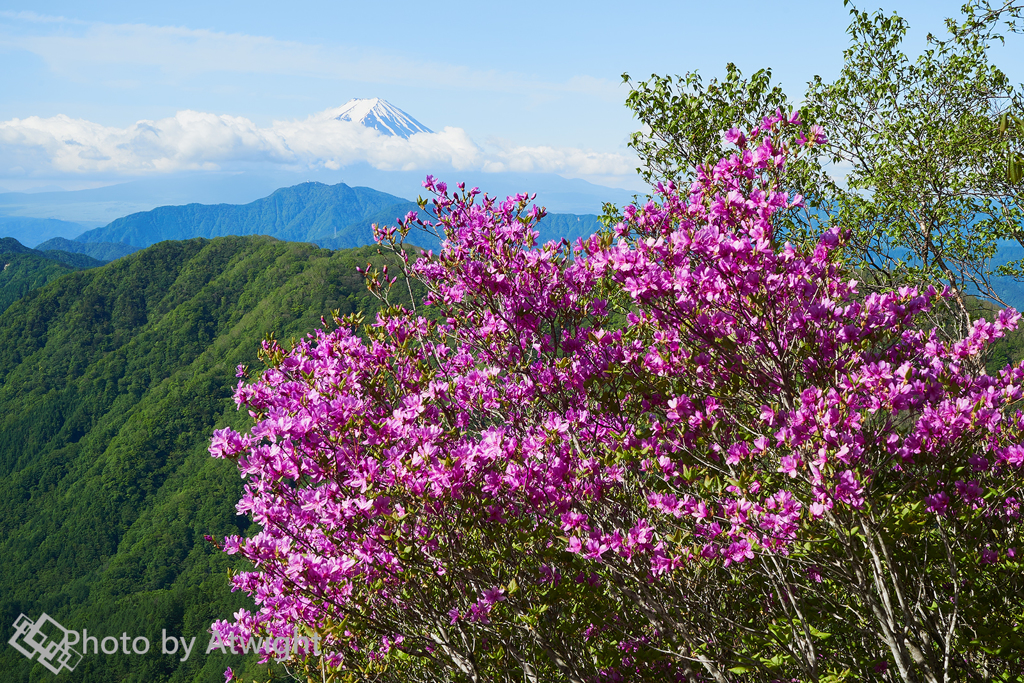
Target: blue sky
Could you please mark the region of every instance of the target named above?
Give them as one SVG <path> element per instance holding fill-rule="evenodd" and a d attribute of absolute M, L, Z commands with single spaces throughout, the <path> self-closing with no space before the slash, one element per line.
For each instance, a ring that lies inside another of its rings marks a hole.
<path fill-rule="evenodd" d="M 768 65 L 793 97 L 814 74 L 830 79 L 839 71 L 849 13 L 840 0 L 732 2 L 726 12 L 711 2 L 650 2 L 626 11 L 622 3 L 537 1 L 477 4 L 332 2 L 277 3 L 248 2 L 96 3 L 1 0 L 0 11 L 0 145 L 0 187 L 29 190 L 35 184 L 84 186 L 144 175 L 254 163 L 292 165 L 358 161 L 375 142 L 342 136 L 322 150 L 315 143 L 323 135 L 310 117 L 357 97 L 381 97 L 403 109 L 440 135 L 418 150 L 394 149 L 377 167 L 430 170 L 431 164 L 544 171 L 636 190 L 635 162 L 625 142 L 638 125 L 624 105 L 623 71 L 637 77 L 697 69 L 707 77 L 720 75 L 726 62 L 736 62 L 746 74 Z M 919 49 L 928 31 L 941 32 L 945 16 L 958 16 L 961 0 L 924 2 L 892 0 L 882 7 L 907 17 L 912 29 L 907 47 Z M 1017 82 L 1024 81 L 1023 36 L 1012 36 L 992 57 Z M 131 158 L 118 156 L 130 143 Z"/>

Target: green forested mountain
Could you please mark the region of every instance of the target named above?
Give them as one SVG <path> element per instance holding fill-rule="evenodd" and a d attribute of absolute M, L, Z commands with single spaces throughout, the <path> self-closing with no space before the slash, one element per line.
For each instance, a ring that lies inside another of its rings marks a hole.
<path fill-rule="evenodd" d="M 37 250 L 58 250 L 71 253 L 83 254 L 103 262 L 108 262 L 139 250 L 139 248 L 125 243 L 99 242 L 79 242 L 60 237 L 56 237 L 37 245 Z"/>
<path fill-rule="evenodd" d="M 211 459 L 206 452 L 213 429 L 230 424 L 242 429 L 250 419 L 231 402 L 237 364 L 255 365 L 259 341 L 270 332 L 285 340 L 309 333 L 330 310 L 374 312 L 376 305 L 353 268 L 380 259 L 373 247 L 341 252 L 256 236 L 164 242 L 98 268 L 70 273 L 26 294 L 0 315 L 0 501 L 0 621 L 8 638 L 20 613 L 36 618 L 44 611 L 68 628 L 101 637 L 147 637 L 152 647 L 146 655 L 90 654 L 59 680 L 83 682 L 223 681 L 222 670 L 260 666 L 240 655 L 205 654 L 211 620 L 227 617 L 247 599 L 229 591 L 226 573 L 232 562 L 203 539 L 247 529 L 247 519 L 234 513 L 242 485 L 233 463 Z M 0 655 L 3 681 L 50 681 L 52 674 L 7 646 Z M 161 635 L 196 637 L 189 660 L 161 653 Z"/>
<path fill-rule="evenodd" d="M 103 265 L 106 261 L 94 258 L 87 254 L 53 249 L 48 249 L 40 252 L 45 258 L 65 265 L 75 269 L 81 269 L 97 267 Z"/>
<path fill-rule="evenodd" d="M 75 269 L 96 267 L 103 264 L 103 260 L 94 258 L 82 252 L 71 250 L 61 250 L 55 240 L 51 240 L 54 244 L 43 243 L 43 249 L 33 249 L 25 246 L 16 239 L 9 237 L 0 238 L 0 254 L 25 254 L 60 263 Z"/>
<path fill-rule="evenodd" d="M 43 251 L 28 248 L 12 237 L 0 238 L 0 312 L 33 289 L 40 287 L 57 278 L 78 269 L 96 267 L 103 263 L 85 255 L 53 250 Z"/>
<path fill-rule="evenodd" d="M 76 269 L 37 255 L 21 253 L 1 253 L 0 259 L 0 311 L 5 309 L 28 292 Z"/>
<path fill-rule="evenodd" d="M 266 234 L 284 240 L 310 242 L 329 249 L 345 249 L 373 244 L 372 224 L 395 225 L 397 220 L 411 211 L 420 211 L 414 202 L 368 188 L 310 182 L 274 191 L 270 196 L 245 205 L 202 205 L 166 206 L 120 218 L 105 227 L 89 231 L 76 238 L 77 250 L 105 260 L 121 257 L 111 243 L 127 248 L 142 248 L 161 241 L 230 235 Z M 592 215 L 550 214 L 537 225 L 543 242 L 551 239 L 587 237 L 598 229 L 597 217 Z M 426 249 L 438 249 L 440 245 L 436 237 L 415 231 L 408 237 L 409 242 Z M 53 240 L 40 246 L 72 250 L 61 241 Z M 427 214 L 420 212 L 421 218 L 430 219 Z M 103 243 L 103 249 L 92 245 Z"/>

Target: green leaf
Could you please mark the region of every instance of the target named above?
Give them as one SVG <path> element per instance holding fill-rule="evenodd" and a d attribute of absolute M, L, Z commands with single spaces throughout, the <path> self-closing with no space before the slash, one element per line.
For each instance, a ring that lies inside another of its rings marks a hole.
<path fill-rule="evenodd" d="M 824 639 L 831 637 L 831 634 L 819 630 L 812 625 L 808 625 L 809 630 L 815 638 Z"/>

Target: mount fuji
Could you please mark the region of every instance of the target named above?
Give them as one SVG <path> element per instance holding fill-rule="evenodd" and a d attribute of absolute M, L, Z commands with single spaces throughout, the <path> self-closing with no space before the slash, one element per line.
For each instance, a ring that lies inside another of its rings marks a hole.
<path fill-rule="evenodd" d="M 408 139 L 411 135 L 422 132 L 431 133 L 432 131 L 421 124 L 403 111 L 384 100 L 376 98 L 353 99 L 330 113 L 331 117 L 337 120 L 356 122 L 377 130 L 382 134 Z"/>

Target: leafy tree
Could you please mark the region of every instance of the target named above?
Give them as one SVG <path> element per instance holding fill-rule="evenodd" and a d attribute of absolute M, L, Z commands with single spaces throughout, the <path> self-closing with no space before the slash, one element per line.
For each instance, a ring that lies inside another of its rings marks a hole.
<path fill-rule="evenodd" d="M 654 75 L 634 86 L 628 74 L 623 74 L 623 80 L 631 89 L 626 102 L 646 129 L 632 134 L 629 145 L 638 153 L 643 165 L 637 170 L 650 185 L 669 181 L 686 188 L 697 179 L 701 168 L 708 170 L 718 161 L 726 147 L 726 131 L 750 130 L 758 126 L 765 118 L 790 109 L 791 105 L 781 87 L 771 85 L 771 68 L 761 69 L 747 80 L 733 63 L 728 63 L 723 81 L 712 77 L 705 86 L 701 75 L 695 71 L 674 77 Z M 832 195 L 819 190 L 833 185 L 816 155 L 792 160 L 782 181 L 792 191 L 802 193 L 807 203 L 798 210 L 789 210 L 776 216 L 777 228 L 788 237 L 800 242 L 811 243 L 821 233 L 821 204 Z M 606 204 L 602 220 L 607 228 L 622 218 L 614 204 Z"/>
<path fill-rule="evenodd" d="M 963 22 L 948 21 L 950 36 L 944 41 L 930 35 L 928 48 L 914 61 L 900 49 L 908 24 L 897 16 L 851 10 L 851 47 L 844 52 L 845 63 L 838 79 L 828 84 L 817 76 L 808 86 L 800 114 L 829 132 L 818 158 L 808 157 L 805 165 L 792 164 L 783 184 L 805 196 L 808 211 L 791 217 L 792 238 L 813 243 L 825 225 L 840 225 L 853 230 L 847 249 L 854 265 L 868 270 L 867 281 L 886 288 L 908 281 L 949 284 L 954 290 L 954 334 L 965 335 L 972 311 L 963 296 L 974 293 L 1004 304 L 992 283 L 994 273 L 1021 276 L 1020 260 L 993 269 L 992 258 L 1000 244 L 1024 239 L 1019 227 L 1022 209 L 1018 178 L 1024 165 L 1024 129 L 1014 123 L 1021 101 L 1005 74 L 988 61 L 988 48 L 1001 37 L 992 29 L 995 19 L 1014 10 L 1011 3 L 999 11 L 982 2 L 966 8 Z M 748 125 L 787 100 L 781 90 L 770 85 L 770 70 L 761 70 L 748 82 L 729 64 L 725 81 L 703 88 L 696 72 L 675 79 L 656 77 L 637 85 L 626 100 L 650 131 L 635 134 L 631 143 L 645 165 L 645 177 L 689 182 L 719 147 L 722 134 L 735 123 Z M 828 162 L 846 178 L 839 184 L 822 171 Z"/>
<path fill-rule="evenodd" d="M 240 503 L 261 529 L 252 537 L 228 536 L 222 547 L 254 563 L 232 581 L 260 606 L 216 627 L 238 647 L 260 638 L 321 636 L 322 656 L 303 648 L 276 654 L 312 679 L 396 681 L 793 680 L 1021 680 L 1021 501 L 1024 478 L 1024 365 L 977 377 L 969 363 L 1020 319 L 1012 310 L 974 322 L 965 340 L 946 343 L 920 323 L 939 295 L 910 287 L 864 296 L 838 256 L 849 233 L 830 228 L 808 252 L 780 242 L 773 220 L 796 201 L 781 189 L 789 157 L 814 152 L 815 132 L 779 114 L 752 131 L 730 134 L 737 152 L 699 173 L 690 194 L 662 186 L 660 204 L 626 208 L 615 233 L 534 248 L 539 210 L 526 211 L 526 195 L 500 202 L 428 180 L 446 249 L 408 266 L 406 273 L 426 287 L 434 321 L 396 305 L 383 311 L 359 339 L 349 318 L 288 348 L 265 342 L 266 371 L 235 393 L 256 420 L 249 432 L 215 431 L 210 453 L 236 460 L 246 486 Z M 381 271 L 370 284 L 383 297 L 396 279 Z M 416 218 L 380 236 L 396 246 Z"/>
<path fill-rule="evenodd" d="M 677 77 L 652 75 L 650 79 L 633 86 L 629 74 L 623 74 L 623 81 L 631 86 L 625 103 L 650 130 L 632 133 L 630 144 L 645 164 L 638 171 L 648 184 L 669 180 L 686 185 L 693 181 L 696 166 L 715 162 L 721 157 L 723 132 L 734 127 L 749 130 L 780 109 L 788 111 L 791 107 L 780 86 L 771 86 L 771 68 L 759 70 L 749 79 L 744 79 L 735 64 L 728 63 L 724 80 L 712 78 L 705 87 L 701 75 L 694 71 Z"/>
<path fill-rule="evenodd" d="M 990 32 L 965 30 L 950 20 L 951 39 L 941 42 L 931 35 L 929 48 L 914 62 L 899 50 L 908 25 L 900 17 L 854 11 L 850 30 L 853 46 L 844 53 L 845 65 L 837 81 L 827 85 L 818 77 L 811 82 L 807 96 L 806 114 L 829 130 L 829 142 L 823 147 L 830 162 L 849 167 L 845 191 L 837 192 L 833 220 L 854 230 L 853 242 L 866 264 L 876 273 L 950 284 L 958 294 L 978 292 L 1003 304 L 992 285 L 990 261 L 1003 240 L 1024 241 L 1019 225 L 1023 216 L 1020 191 L 1007 176 L 1004 147 L 1020 153 L 1024 137 L 1018 130 L 999 126 L 1003 114 L 1020 106 L 1018 97 L 1005 74 L 988 62 L 987 51 L 993 38 Z M 1002 266 L 1000 272 L 1020 274 L 1019 262 Z M 969 313 L 965 304 L 956 309 L 962 317 Z M 966 329 L 967 318 L 961 317 L 961 329 Z"/>

